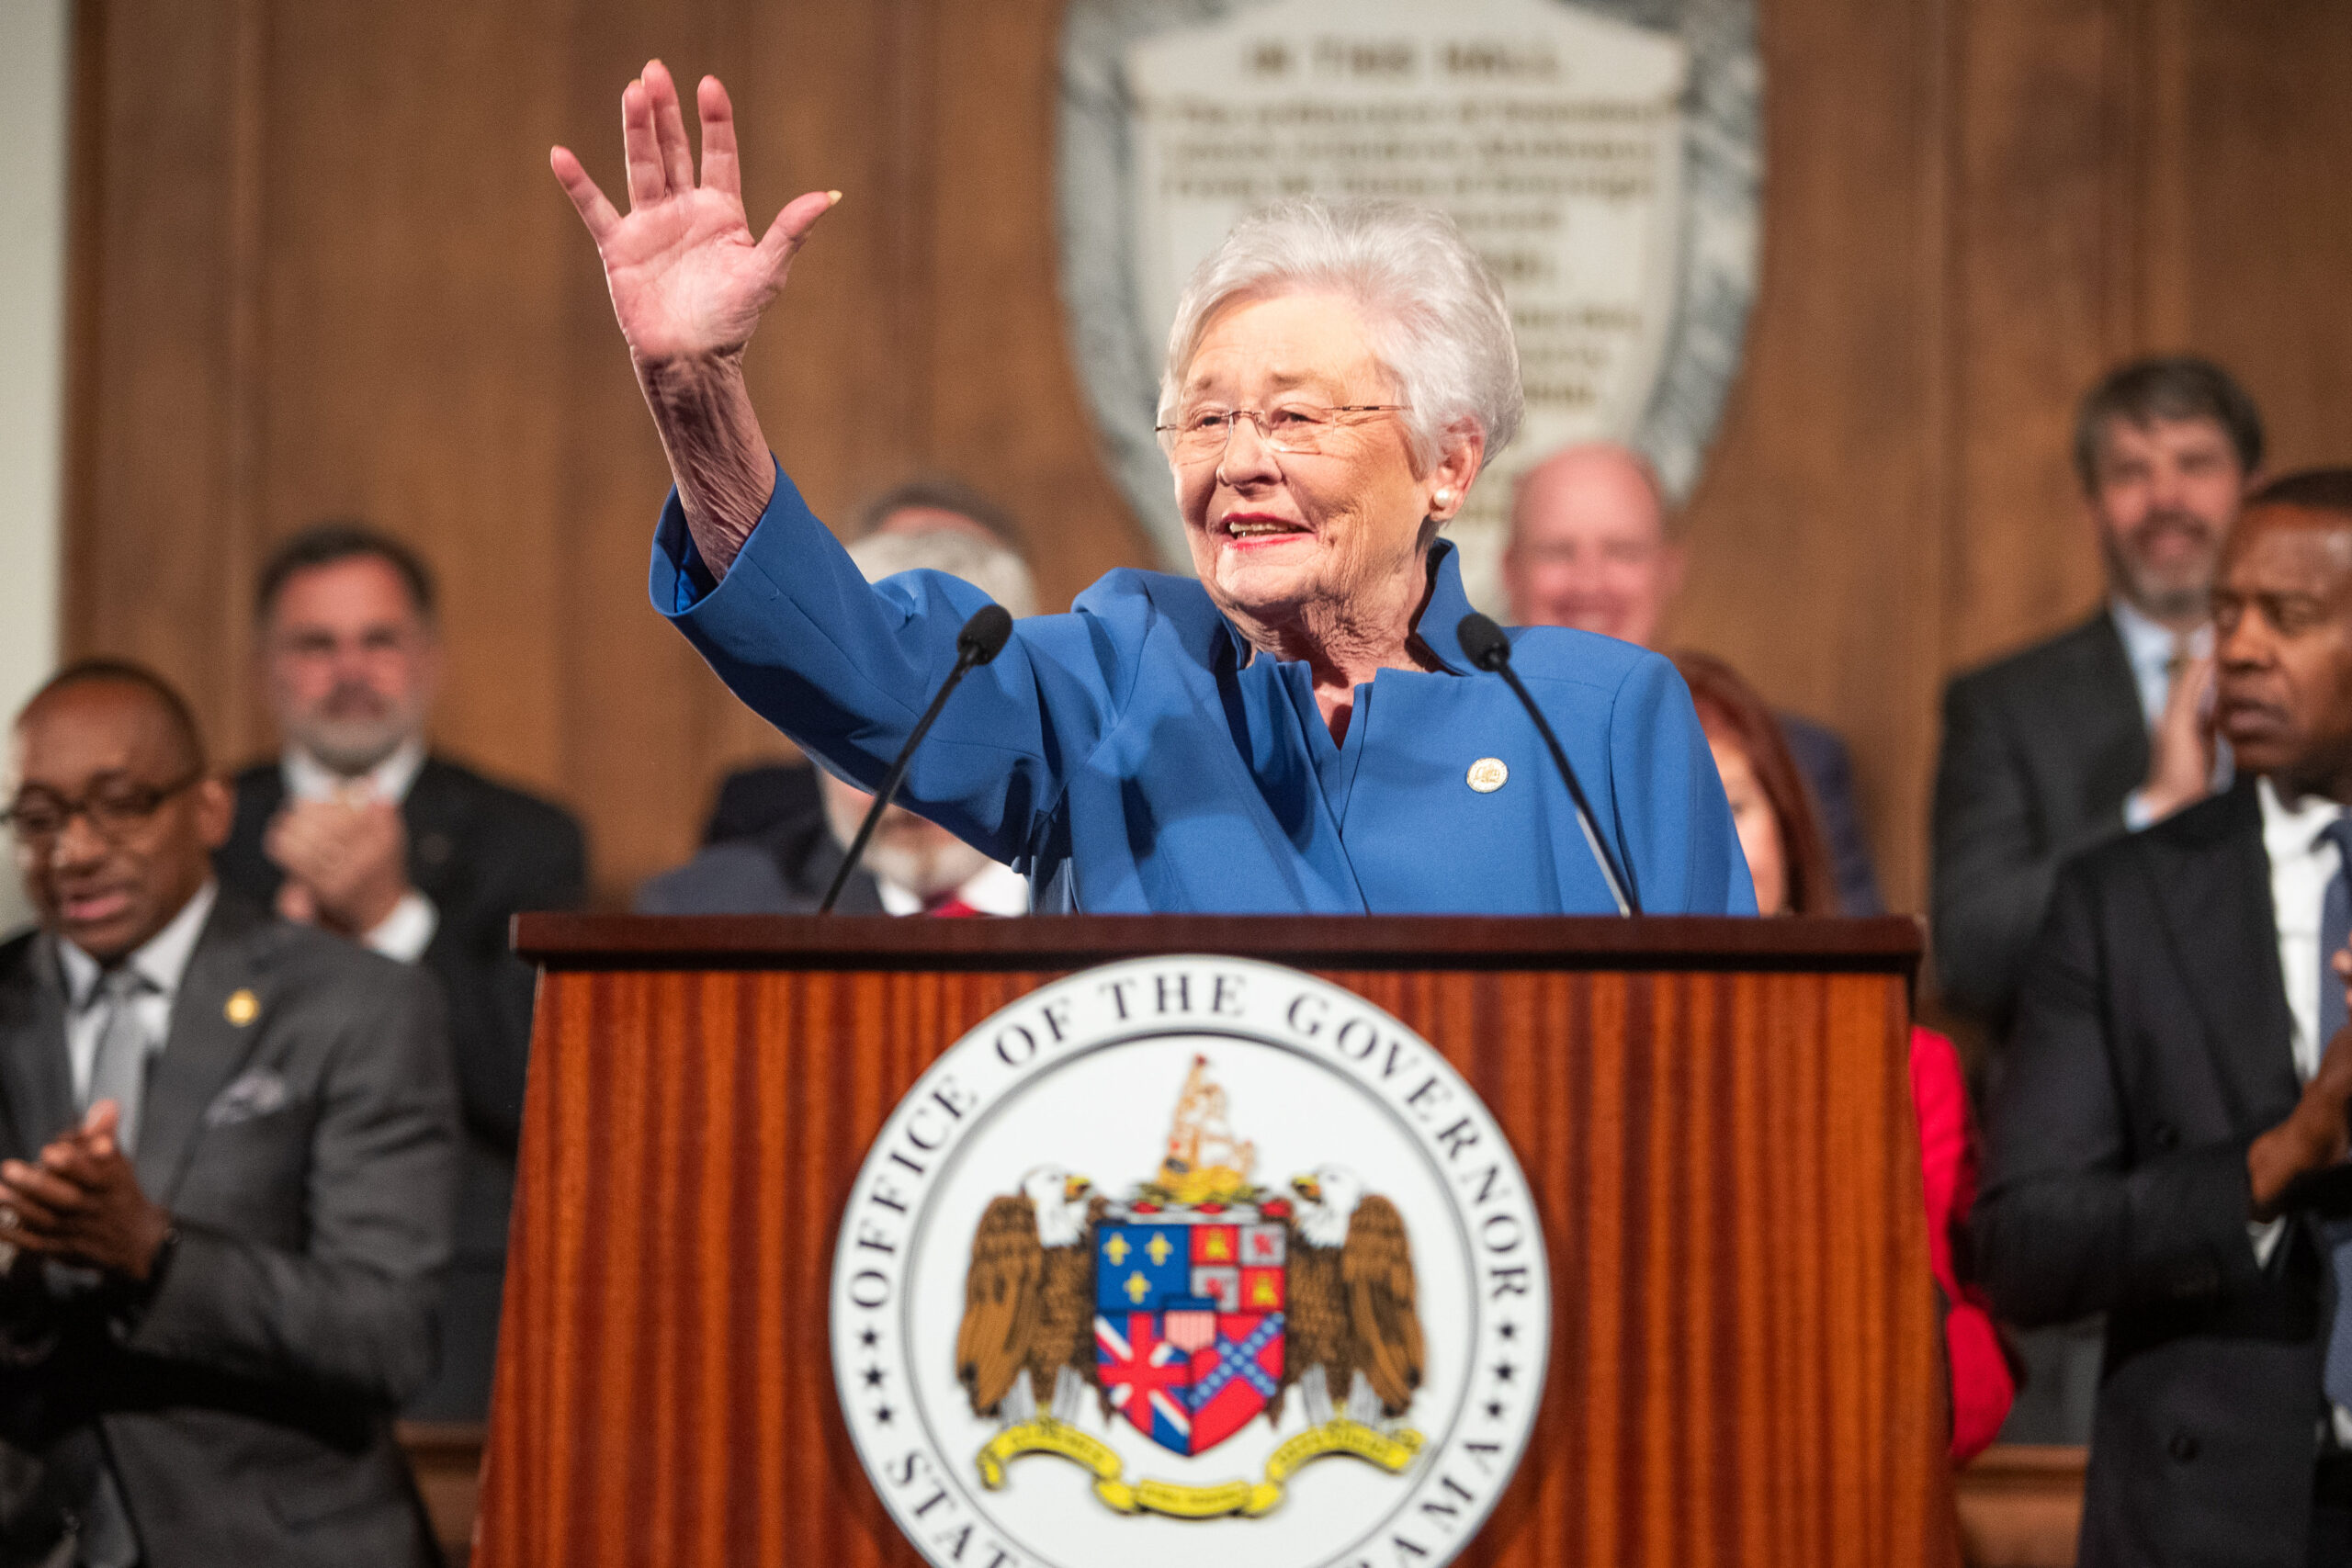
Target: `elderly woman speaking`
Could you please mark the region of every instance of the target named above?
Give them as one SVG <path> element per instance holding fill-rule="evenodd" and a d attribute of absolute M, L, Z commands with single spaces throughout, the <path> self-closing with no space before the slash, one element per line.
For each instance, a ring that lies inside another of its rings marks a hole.
<path fill-rule="evenodd" d="M 1032 876 L 1038 908 L 1095 912 L 1605 912 L 1615 907 L 1541 738 L 1501 680 L 1476 671 L 1455 635 L 1467 606 L 1453 551 L 1438 534 L 1522 413 L 1515 344 L 1497 284 L 1444 219 L 1410 208 L 1293 203 L 1242 222 L 1192 276 L 1170 332 L 1159 423 L 1197 578 L 1115 570 L 1077 599 L 1071 613 L 1021 621 L 1002 653 L 957 691 L 906 777 L 906 804 Z M 834 772 L 874 789 L 956 657 L 958 630 L 986 599 L 953 577 L 912 571 L 870 586 L 777 468 L 745 390 L 741 355 L 795 254 L 839 192 L 801 196 L 756 240 L 744 221 L 730 104 L 715 78 L 697 89 L 704 160 L 697 186 L 676 87 L 656 62 L 622 95 L 630 212 L 619 215 L 566 149 L 550 161 L 599 247 L 613 302 L 676 479 L 653 547 L 651 595 L 737 694 Z M 1516 668 L 1559 734 L 1609 845 L 1647 912 L 1753 913 L 1753 895 L 1705 738 L 1672 665 L 1636 648 L 1577 631 L 1511 633 Z"/>

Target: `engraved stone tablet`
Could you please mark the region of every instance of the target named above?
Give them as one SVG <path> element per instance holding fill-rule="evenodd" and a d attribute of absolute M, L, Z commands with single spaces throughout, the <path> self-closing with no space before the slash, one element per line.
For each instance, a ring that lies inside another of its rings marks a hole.
<path fill-rule="evenodd" d="M 1512 448 L 1495 456 L 1449 535 L 1462 547 L 1466 585 L 1482 606 L 1501 610 L 1494 581 L 1515 474 L 1563 443 L 1599 436 L 1630 440 L 1649 453 L 1674 493 L 1688 491 L 1735 369 L 1755 271 L 1755 69 L 1750 13 L 1743 0 L 1581 6 L 1547 0 L 1074 0 L 1068 23 L 1060 172 L 1066 292 L 1084 379 L 1121 483 L 1176 569 L 1189 562 L 1164 458 L 1151 434 L 1165 336 L 1184 278 L 1240 216 L 1288 195 L 1384 197 L 1429 204 L 1450 214 L 1503 281 L 1519 336 L 1529 417 Z"/>

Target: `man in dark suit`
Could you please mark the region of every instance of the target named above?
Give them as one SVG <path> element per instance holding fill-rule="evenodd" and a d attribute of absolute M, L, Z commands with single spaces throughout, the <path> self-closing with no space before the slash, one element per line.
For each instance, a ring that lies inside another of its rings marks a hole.
<path fill-rule="evenodd" d="M 2165 817 L 2205 796 L 2218 781 L 2209 712 L 2211 669 L 2207 603 L 2218 552 L 2264 452 L 2261 418 L 2252 400 L 2221 367 L 2194 358 L 2160 358 L 2122 366 L 2089 391 L 2078 412 L 2073 458 L 2106 567 L 2109 601 L 2079 626 L 1951 682 L 1944 700 L 1944 733 L 1935 791 L 1932 926 L 1944 997 L 1996 1032 L 2005 1025 L 2059 865 L 2071 855 Z"/>
<path fill-rule="evenodd" d="M 2352 1292 L 2328 1284 L 2352 1276 L 2352 1251 L 2332 1258 L 2347 1194 L 2346 1107 L 2352 1100 L 2352 1031 L 2344 1028 L 2352 933 L 2352 469 L 2281 479 L 2254 494 L 2230 538 L 2214 594 L 2221 720 L 2239 763 L 2233 788 L 2073 861 L 2060 874 L 1989 1110 L 1989 1167 L 1975 1217 L 1978 1260 L 1999 1309 L 2025 1325 L 2108 1314 L 2079 1561 L 2102 1565 L 2352 1563 Z"/>
<path fill-rule="evenodd" d="M 209 776 L 186 705 L 155 676 L 123 665 L 71 668 L 38 694 L 16 722 L 8 802 L 16 854 L 41 929 L 0 948 L 0 1561 L 100 1567 L 434 1561 L 431 1536 L 391 1428 L 393 1409 L 430 1374 L 455 1180 L 456 1098 L 436 988 L 426 976 L 323 934 L 281 921 L 213 882 L 209 852 L 229 827 L 230 794 Z"/>
<path fill-rule="evenodd" d="M 1688 555 L 1670 529 L 1668 502 L 1653 468 L 1640 453 L 1616 443 L 1595 442 L 1566 446 L 1526 472 L 1514 491 L 1510 536 L 1503 561 L 1503 581 L 1515 625 L 1572 626 L 1650 648 L 1684 578 Z M 1843 914 L 1875 915 L 1883 908 L 1855 794 L 1849 753 L 1836 731 L 1797 715 L 1776 716 L 1817 808 Z"/>
<path fill-rule="evenodd" d="M 293 536 L 265 567 L 256 600 L 268 697 L 285 744 L 282 756 L 238 774 L 234 827 L 215 861 L 222 882 L 296 921 L 313 923 L 403 963 L 421 964 L 442 983 L 464 1111 L 457 1257 L 448 1277 L 442 1371 L 407 1413 L 423 1419 L 480 1420 L 485 1413 L 492 1368 L 531 1019 L 533 974 L 508 952 L 509 919 L 520 910 L 575 908 L 583 898 L 586 852 L 579 826 L 562 809 L 426 752 L 424 734 L 439 672 L 433 583 L 422 563 L 398 541 L 359 525 L 329 523 Z"/>

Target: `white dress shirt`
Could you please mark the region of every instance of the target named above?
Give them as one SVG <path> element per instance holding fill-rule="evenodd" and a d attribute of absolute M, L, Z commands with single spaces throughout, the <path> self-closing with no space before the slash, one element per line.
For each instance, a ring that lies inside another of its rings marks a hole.
<path fill-rule="evenodd" d="M 139 994 L 132 1004 L 151 1056 L 163 1049 L 168 1038 L 171 1011 L 199 934 L 217 899 L 218 884 L 209 879 L 164 928 L 123 961 L 153 987 Z M 86 1104 L 102 1029 L 107 1012 L 99 988 L 104 971 L 99 962 L 68 940 L 60 937 L 58 944 L 68 1001 L 67 1038 L 76 1106 Z"/>
<path fill-rule="evenodd" d="M 982 915 L 1013 916 L 1028 914 L 1030 907 L 1029 882 L 1007 865 L 991 861 L 951 895 Z M 917 894 L 876 874 L 876 891 L 886 912 L 893 916 L 909 916 L 922 913 L 928 904 Z"/>
<path fill-rule="evenodd" d="M 2326 955 L 2320 953 L 2322 908 L 2327 888 L 2340 868 L 2340 852 L 2324 831 L 2346 812 L 2343 805 L 2322 796 L 2307 796 L 2290 806 L 2281 801 L 2267 777 L 2257 783 L 2278 938 L 2280 971 L 2293 1023 L 2292 1049 L 2299 1076 L 2306 1081 L 2315 1073 L 2325 1043 L 2318 1037 L 2319 995 Z"/>
<path fill-rule="evenodd" d="M 281 757 L 281 774 L 288 797 L 298 800 L 379 801 L 400 807 L 426 759 L 422 740 L 412 737 L 365 774 L 351 778 L 334 772 L 298 747 L 289 745 Z M 414 964 L 422 957 L 437 929 L 437 909 L 423 893 L 412 886 L 379 924 L 361 937 L 363 944 L 399 962 Z"/>
<path fill-rule="evenodd" d="M 2341 853 L 2324 830 L 2346 812 L 2343 805 L 2322 796 L 2307 796 L 2290 806 L 2281 800 L 2267 776 L 2256 785 L 2262 815 L 2264 848 L 2268 861 L 2280 972 L 2291 1021 L 2291 1049 L 2299 1078 L 2306 1082 L 2315 1074 L 2325 1043 L 2318 1037 L 2319 990 L 2325 956 L 2322 952 L 2322 908 L 2326 890 L 2341 866 Z M 2248 1224 L 2256 1260 L 2267 1268 L 2285 1230 L 2285 1218 Z M 2337 1445 L 2352 1448 L 2352 1412 L 2336 1405 L 2331 1413 Z"/>

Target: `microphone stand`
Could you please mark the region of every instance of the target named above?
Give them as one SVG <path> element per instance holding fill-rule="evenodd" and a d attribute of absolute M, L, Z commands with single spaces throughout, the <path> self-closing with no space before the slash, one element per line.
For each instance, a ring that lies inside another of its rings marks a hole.
<path fill-rule="evenodd" d="M 831 913 L 852 873 L 856 868 L 876 828 L 901 784 L 914 753 L 943 710 L 947 700 L 971 669 L 989 663 L 1003 649 L 1012 630 L 1012 617 L 1001 605 L 987 604 L 967 621 L 957 637 L 958 659 L 888 769 L 820 907 L 820 916 Z"/>

